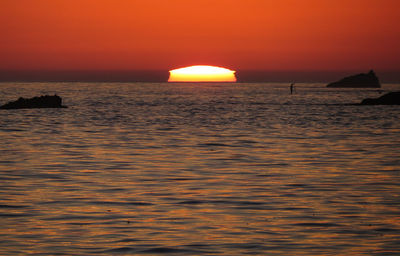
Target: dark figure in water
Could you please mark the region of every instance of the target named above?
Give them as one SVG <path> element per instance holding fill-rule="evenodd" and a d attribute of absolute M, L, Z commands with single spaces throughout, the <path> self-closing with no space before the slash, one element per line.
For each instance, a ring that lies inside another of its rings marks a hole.
<path fill-rule="evenodd" d="M 290 93 L 293 94 L 294 90 L 294 84 L 296 83 L 292 83 L 290 86 Z"/>

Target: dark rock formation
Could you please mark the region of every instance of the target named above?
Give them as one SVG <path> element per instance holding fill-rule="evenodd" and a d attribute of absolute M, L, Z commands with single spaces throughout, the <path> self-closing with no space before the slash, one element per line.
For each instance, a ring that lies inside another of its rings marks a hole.
<path fill-rule="evenodd" d="M 336 82 L 331 83 L 327 85 L 327 87 L 342 88 L 380 88 L 381 86 L 377 76 L 375 74 L 373 70 L 372 70 L 368 73 L 363 73 L 351 76 L 346 77 Z"/>
<path fill-rule="evenodd" d="M 398 92 L 391 92 L 384 95 L 378 98 L 369 98 L 362 100 L 361 105 L 400 105 L 400 91 Z"/>
<path fill-rule="evenodd" d="M 1 106 L 0 105 L 0 109 L 12 109 L 33 108 L 65 108 L 67 107 L 62 105 L 62 98 L 56 95 L 53 96 L 47 95 L 44 96 L 36 97 L 26 99 L 21 97 L 18 100 L 10 102 Z"/>

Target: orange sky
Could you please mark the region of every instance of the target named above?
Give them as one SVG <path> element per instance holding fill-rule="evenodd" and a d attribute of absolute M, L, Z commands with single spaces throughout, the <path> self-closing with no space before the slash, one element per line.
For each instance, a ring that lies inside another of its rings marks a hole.
<path fill-rule="evenodd" d="M 400 1 L 395 0 L 229 0 L 67 0 L 0 0 L 0 69 L 167 69 L 198 64 L 216 65 L 234 69 L 291 70 L 341 70 L 348 69 L 366 71 L 370 69 L 400 69 Z"/>

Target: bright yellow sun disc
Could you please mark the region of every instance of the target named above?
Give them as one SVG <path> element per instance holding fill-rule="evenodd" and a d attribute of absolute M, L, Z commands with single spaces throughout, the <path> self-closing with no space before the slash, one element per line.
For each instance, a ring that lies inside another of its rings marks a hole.
<path fill-rule="evenodd" d="M 168 82 L 236 82 L 235 71 L 220 67 L 201 65 L 195 65 L 197 66 L 192 66 L 176 69 L 170 71 L 170 76 Z"/>

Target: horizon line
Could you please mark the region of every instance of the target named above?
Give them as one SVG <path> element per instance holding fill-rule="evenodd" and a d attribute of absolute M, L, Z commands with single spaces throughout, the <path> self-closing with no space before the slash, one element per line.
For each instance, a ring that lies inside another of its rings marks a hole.
<path fill-rule="evenodd" d="M 47 70 L 41 69 L 0 69 L 0 82 L 168 82 L 169 70 L 157 69 L 130 70 L 124 69 L 95 69 L 89 70 L 75 69 L 51 69 Z M 360 73 L 366 73 L 372 69 L 364 70 L 352 70 L 348 69 L 344 70 L 273 70 L 239 69 L 235 72 L 238 83 L 275 82 L 322 82 L 320 83 L 331 82 L 340 79 L 344 76 Z M 382 83 L 400 83 L 400 70 L 389 70 L 373 69 Z"/>

